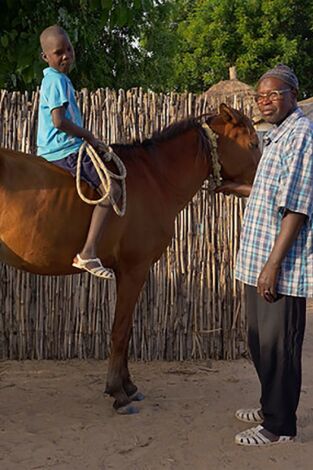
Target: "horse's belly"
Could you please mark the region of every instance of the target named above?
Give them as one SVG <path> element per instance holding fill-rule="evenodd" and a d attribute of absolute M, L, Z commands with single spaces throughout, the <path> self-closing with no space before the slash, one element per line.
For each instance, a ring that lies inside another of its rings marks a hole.
<path fill-rule="evenodd" d="M 44 205 L 28 202 L 19 198 L 12 197 L 7 199 L 7 204 L 3 205 L 0 212 L 0 260 L 16 268 L 39 274 L 69 274 L 77 272 L 71 265 L 72 259 L 81 248 L 88 230 L 90 208 L 81 208 L 75 204 L 62 204 L 62 200 L 49 207 L 48 200 Z"/>
<path fill-rule="evenodd" d="M 28 252 L 26 256 L 21 251 L 21 253 L 12 246 L 7 245 L 4 241 L 0 241 L 0 261 L 10 266 L 27 272 L 45 275 L 52 275 L 73 274 L 77 272 L 71 265 L 72 258 L 69 256 L 65 257 L 61 252 L 58 256 L 53 257 L 47 252 L 42 252 L 38 251 Z"/>

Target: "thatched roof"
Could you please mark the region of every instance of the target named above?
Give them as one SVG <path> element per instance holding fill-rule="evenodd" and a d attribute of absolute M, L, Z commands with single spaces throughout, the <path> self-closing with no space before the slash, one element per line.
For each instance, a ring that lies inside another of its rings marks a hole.
<path fill-rule="evenodd" d="M 306 116 L 310 119 L 313 120 L 313 97 L 298 102 L 299 106 L 303 111 Z"/>
<path fill-rule="evenodd" d="M 250 86 L 236 79 L 225 80 L 221 81 L 214 85 L 209 88 L 205 93 L 207 96 L 228 95 L 234 95 L 232 94 L 241 95 L 254 95 L 254 89 Z"/>
<path fill-rule="evenodd" d="M 256 111 L 256 105 L 254 98 L 255 91 L 251 86 L 237 79 L 236 71 L 236 67 L 229 67 L 229 80 L 223 80 L 212 86 L 201 95 L 214 107 L 220 103 L 223 102 L 236 108 L 245 109 L 247 113 L 250 117 L 254 115 Z"/>
<path fill-rule="evenodd" d="M 237 79 L 236 67 L 234 66 L 229 68 L 229 80 L 223 80 L 212 86 L 204 93 L 206 96 L 213 97 L 222 95 L 227 96 L 236 95 L 241 97 L 245 96 L 254 95 L 254 89 L 250 86 L 242 82 Z"/>

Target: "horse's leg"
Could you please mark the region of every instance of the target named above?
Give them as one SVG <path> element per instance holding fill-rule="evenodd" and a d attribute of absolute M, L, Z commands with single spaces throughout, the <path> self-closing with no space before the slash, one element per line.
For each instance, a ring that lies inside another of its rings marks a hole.
<path fill-rule="evenodd" d="M 141 401 L 144 399 L 144 395 L 140 392 L 139 392 L 137 387 L 133 382 L 130 375 L 128 367 L 128 350 L 125 351 L 124 362 L 124 367 L 123 376 L 124 378 L 123 383 L 123 387 L 126 393 L 131 401 Z M 132 329 L 131 331 L 130 329 L 130 336 L 129 334 L 128 345 L 130 338 Z"/>
<path fill-rule="evenodd" d="M 117 297 L 115 315 L 112 331 L 111 340 L 111 353 L 109 361 L 106 392 L 115 398 L 114 408 L 118 410 L 122 408 L 124 413 L 130 413 L 136 411 L 134 407 L 128 406 L 132 401 L 128 394 L 132 395 L 138 389 L 131 382 L 127 366 L 125 368 L 125 358 L 127 358 L 129 341 L 131 332 L 133 311 L 141 289 L 145 281 L 149 266 L 145 265 L 131 269 L 120 271 L 117 275 Z"/>

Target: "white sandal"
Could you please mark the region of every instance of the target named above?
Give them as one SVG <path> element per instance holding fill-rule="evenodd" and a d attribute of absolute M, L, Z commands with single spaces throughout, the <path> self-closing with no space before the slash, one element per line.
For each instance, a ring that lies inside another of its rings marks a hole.
<path fill-rule="evenodd" d="M 235 416 L 238 420 L 245 422 L 252 423 L 262 423 L 264 419 L 262 415 L 262 412 L 260 408 L 257 408 L 253 409 L 240 409 L 236 411 Z"/>
<path fill-rule="evenodd" d="M 268 438 L 260 432 L 264 430 L 263 426 L 259 425 L 259 426 L 252 428 L 237 434 L 235 437 L 235 443 L 239 445 L 246 446 L 267 446 L 285 443 L 289 443 L 294 441 L 294 436 L 279 436 L 277 440 L 273 441 Z"/>
<path fill-rule="evenodd" d="M 87 259 L 82 259 L 80 255 L 78 253 L 76 256 L 77 261 L 72 263 L 72 266 L 82 270 L 84 270 L 88 272 L 93 275 L 103 279 L 112 280 L 115 278 L 114 273 L 112 269 L 103 267 L 103 266 L 100 259 L 99 258 Z M 99 264 L 98 265 L 97 267 L 89 268 L 88 269 L 87 264 L 92 262 L 95 263 Z"/>

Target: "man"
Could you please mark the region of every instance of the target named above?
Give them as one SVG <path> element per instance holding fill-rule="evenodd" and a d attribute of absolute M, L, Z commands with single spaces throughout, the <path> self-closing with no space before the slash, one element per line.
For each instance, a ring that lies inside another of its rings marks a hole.
<path fill-rule="evenodd" d="M 301 384 L 301 357 L 305 323 L 306 297 L 313 297 L 313 126 L 297 106 L 298 79 L 289 67 L 280 64 L 263 75 L 258 82 L 256 100 L 263 118 L 274 126 L 265 137 L 263 154 L 252 187 L 225 182 L 220 191 L 249 197 L 244 218 L 236 269 L 236 278 L 246 284 L 248 325 L 248 341 L 251 354 L 261 385 L 260 407 L 255 409 L 241 409 L 236 412 L 236 417 L 255 426 L 236 435 L 235 442 L 240 445 L 259 446 L 291 442 L 296 435 L 296 412 L 299 400 Z"/>

